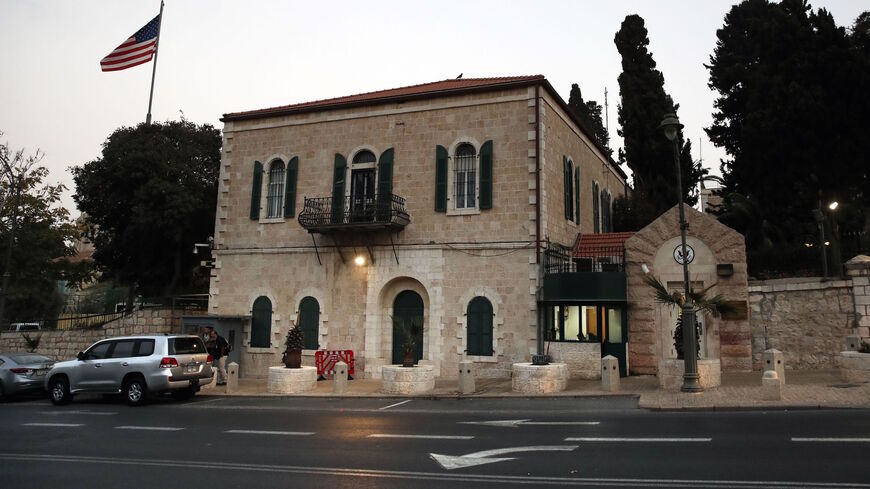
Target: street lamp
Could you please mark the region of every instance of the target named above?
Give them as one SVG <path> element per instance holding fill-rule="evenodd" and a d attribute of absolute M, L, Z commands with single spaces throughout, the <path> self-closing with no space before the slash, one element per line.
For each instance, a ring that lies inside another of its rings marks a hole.
<path fill-rule="evenodd" d="M 679 144 L 679 131 L 683 126 L 674 113 L 667 113 L 659 127 L 663 130 L 665 137 L 674 144 L 674 159 L 676 168 L 682 253 L 682 260 L 685 294 L 686 299 L 682 306 L 681 314 L 683 333 L 684 375 L 681 392 L 699 392 L 703 390 L 698 381 L 699 377 L 697 366 L 697 342 L 695 328 L 695 315 L 694 306 L 690 293 L 690 287 L 688 267 L 688 257 L 686 241 L 686 231 L 689 226 L 685 218 Z"/>
<path fill-rule="evenodd" d="M 832 252 L 831 250 L 833 264 L 832 265 L 832 273 L 837 279 L 843 275 L 842 268 L 842 261 L 840 245 L 840 239 L 838 225 L 838 220 L 835 211 L 839 208 L 839 204 L 836 200 L 828 203 L 828 209 L 831 211 L 827 214 L 831 222 L 831 242 Z"/>

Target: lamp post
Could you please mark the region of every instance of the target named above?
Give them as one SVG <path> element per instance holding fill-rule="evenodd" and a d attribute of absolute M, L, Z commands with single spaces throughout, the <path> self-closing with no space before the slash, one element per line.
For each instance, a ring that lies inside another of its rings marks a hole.
<path fill-rule="evenodd" d="M 835 212 L 839 208 L 839 204 L 837 200 L 830 202 L 827 206 L 829 210 L 828 216 L 831 222 L 831 240 L 832 268 L 831 272 L 835 278 L 839 278 L 843 276 L 842 265 L 842 261 L 840 245 L 840 240 L 837 216 Z"/>
<path fill-rule="evenodd" d="M 663 131 L 666 138 L 674 143 L 674 156 L 677 178 L 677 185 L 682 253 L 682 262 L 685 293 L 686 299 L 682 306 L 681 316 L 683 333 L 684 374 L 681 392 L 699 392 L 703 390 L 698 381 L 697 358 L 697 346 L 694 305 L 690 293 L 686 238 L 686 232 L 689 226 L 685 219 L 679 145 L 679 131 L 683 126 L 674 113 L 667 113 L 659 126 Z"/>
<path fill-rule="evenodd" d="M 821 209 L 821 200 L 819 200 L 819 207 L 812 211 L 815 222 L 816 221 L 819 231 L 819 244 L 823 275 L 823 280 L 828 280 L 828 274 L 826 250 L 824 231 L 824 223 L 825 217 Z"/>

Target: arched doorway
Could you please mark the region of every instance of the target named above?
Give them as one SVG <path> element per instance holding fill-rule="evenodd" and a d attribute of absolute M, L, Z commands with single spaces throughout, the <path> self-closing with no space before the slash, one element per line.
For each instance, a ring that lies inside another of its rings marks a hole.
<path fill-rule="evenodd" d="M 392 353 L 392 364 L 402 364 L 404 353 L 403 348 L 406 336 L 405 329 L 399 325 L 415 325 L 417 340 L 414 355 L 415 363 L 423 357 L 423 342 L 424 302 L 419 294 L 410 290 L 405 290 L 397 295 L 393 304 L 393 330 Z"/>

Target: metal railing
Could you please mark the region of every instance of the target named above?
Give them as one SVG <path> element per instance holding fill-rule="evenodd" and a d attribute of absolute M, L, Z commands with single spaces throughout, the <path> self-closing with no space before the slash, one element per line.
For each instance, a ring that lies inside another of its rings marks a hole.
<path fill-rule="evenodd" d="M 340 199 L 330 197 L 304 198 L 304 207 L 298 218 L 300 225 L 308 230 L 323 227 L 333 227 L 347 225 L 382 224 L 387 225 L 404 226 L 410 221 L 405 205 L 405 199 L 393 194 L 384 197 L 376 196 L 372 198 L 366 198 L 344 197 Z"/>
<path fill-rule="evenodd" d="M 571 248 L 555 243 L 548 242 L 544 254 L 544 274 L 590 272 L 625 272 L 625 252 L 623 246 L 605 246 L 595 247 L 585 246 L 574 252 Z"/>

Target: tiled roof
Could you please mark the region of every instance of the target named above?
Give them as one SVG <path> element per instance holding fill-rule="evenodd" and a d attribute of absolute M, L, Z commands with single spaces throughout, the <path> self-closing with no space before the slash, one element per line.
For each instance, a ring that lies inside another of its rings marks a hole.
<path fill-rule="evenodd" d="M 475 91 L 530 84 L 544 79 L 543 75 L 505 77 L 453 79 L 353 95 L 256 110 L 223 114 L 222 121 L 227 121 L 248 119 L 292 113 L 339 108 L 347 106 L 370 105 L 408 99 L 433 97 Z"/>
<path fill-rule="evenodd" d="M 583 255 L 588 257 L 593 250 L 598 250 L 605 248 L 624 247 L 624 242 L 636 233 L 632 232 L 617 232 L 613 233 L 580 234 L 572 252 L 576 256 Z"/>

